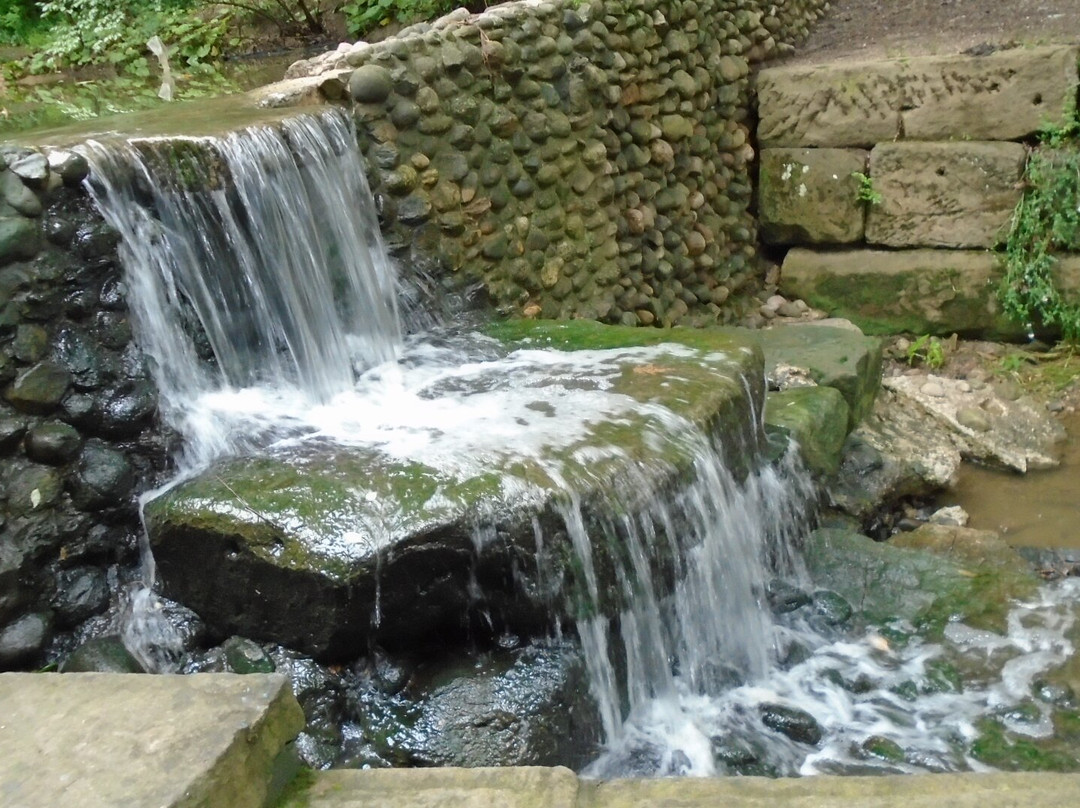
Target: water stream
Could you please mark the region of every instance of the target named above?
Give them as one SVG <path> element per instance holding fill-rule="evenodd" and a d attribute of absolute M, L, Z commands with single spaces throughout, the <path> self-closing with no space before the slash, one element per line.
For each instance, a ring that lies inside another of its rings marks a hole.
<path fill-rule="evenodd" d="M 1072 614 L 1059 607 L 1075 594 L 1066 584 L 1018 607 L 1004 639 L 950 626 L 949 647 L 889 644 L 878 632 L 854 637 L 795 616 L 776 619 L 766 605 L 766 589 L 776 576 L 811 590 L 794 547 L 809 523 L 813 490 L 792 457 L 741 478 L 728 469 L 713 439 L 673 412 L 613 394 L 609 381 L 622 362 L 645 364 L 686 351 L 677 346 L 567 353 L 507 349 L 478 336 L 403 336 L 394 272 L 381 241 L 353 130 L 344 113 L 328 112 L 212 139 L 87 143 L 92 194 L 106 218 L 123 236 L 121 253 L 137 339 L 149 358 L 161 395 L 163 416 L 185 439 L 178 480 L 225 456 L 331 442 L 339 446 L 374 446 L 392 457 L 421 459 L 433 467 L 486 469 L 509 456 L 530 457 L 561 487 L 561 531 L 548 535 L 537 526 L 537 546 L 569 540 L 587 582 L 576 625 L 607 744 L 589 772 L 598 776 L 625 774 L 810 773 L 856 767 L 911 771 L 978 767 L 961 749 L 979 714 L 1017 701 L 1039 671 L 1069 655 Z M 694 458 L 688 482 L 664 498 L 640 503 L 638 479 L 590 480 L 611 498 L 610 517 L 590 520 L 582 508 L 580 470 L 621 450 L 613 442 L 569 463 L 552 461 L 552 447 L 565 447 L 601 419 L 630 419 L 641 423 L 659 458 L 673 444 Z M 904 689 L 933 678 L 934 659 L 957 654 L 1000 658 L 1003 675 L 964 692 L 928 691 L 912 702 Z M 763 702 L 794 706 L 815 718 L 825 736 L 810 746 L 762 727 L 757 711 Z M 596 564 L 615 563 L 619 614 L 603 614 Z M 132 603 L 128 640 L 135 645 L 160 628 L 144 605 Z M 885 761 L 859 752 L 867 739 L 881 736 L 906 750 L 902 759 Z M 750 423 L 727 425 L 752 443 L 762 426 L 754 409 Z M 613 557 L 600 551 L 613 541 L 623 549 Z M 486 542 L 485 525 L 477 525 L 477 543 Z"/>

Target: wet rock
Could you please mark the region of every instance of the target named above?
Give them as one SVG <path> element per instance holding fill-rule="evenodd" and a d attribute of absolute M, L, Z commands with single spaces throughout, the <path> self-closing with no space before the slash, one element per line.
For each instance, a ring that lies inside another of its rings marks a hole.
<path fill-rule="evenodd" d="M 57 503 L 60 499 L 63 491 L 62 479 L 56 469 L 19 460 L 6 462 L 0 474 L 7 500 L 7 512 L 12 515 L 24 515 L 46 510 Z"/>
<path fill-rule="evenodd" d="M 950 506 L 938 509 L 929 517 L 928 521 L 934 524 L 950 526 L 966 526 L 969 520 L 969 515 L 961 506 Z"/>
<path fill-rule="evenodd" d="M 76 429 L 66 423 L 58 422 L 45 422 L 32 428 L 26 438 L 26 448 L 27 456 L 34 461 L 51 465 L 61 465 L 72 459 L 78 451 L 81 444 L 81 437 Z"/>
<path fill-rule="evenodd" d="M 275 671 L 275 666 L 273 660 L 259 644 L 249 639 L 241 637 L 230 637 L 222 646 L 228 667 L 232 672 L 240 674 L 263 673 L 271 673 Z"/>
<path fill-rule="evenodd" d="M 1040 678 L 1034 681 L 1032 685 L 1032 691 L 1035 697 L 1041 701 L 1058 707 L 1073 708 L 1077 705 L 1077 701 L 1074 689 L 1069 684 L 1050 681 Z"/>
<path fill-rule="evenodd" d="M 109 603 L 109 591 L 105 573 L 98 567 L 78 567 L 59 571 L 56 577 L 55 593 L 49 604 L 54 608 L 57 625 L 62 628 L 73 626 L 105 610 Z"/>
<path fill-rule="evenodd" d="M 19 410 L 30 413 L 45 414 L 55 409 L 63 397 L 71 382 L 71 376 L 65 369 L 51 362 L 41 362 L 18 375 L 5 394 L 6 400 Z"/>
<path fill-rule="evenodd" d="M 87 160 L 81 155 L 76 152 L 64 149 L 53 149 L 48 152 L 47 160 L 50 171 L 60 176 L 65 185 L 71 186 L 78 185 L 89 174 L 89 166 Z"/>
<path fill-rule="evenodd" d="M 32 613 L 22 617 L 0 630 L 0 670 L 8 670 L 21 666 L 33 664 L 39 657 L 49 637 L 51 625 L 48 615 L 43 613 Z"/>
<path fill-rule="evenodd" d="M 76 470 L 71 480 L 73 501 L 79 509 L 92 511 L 124 503 L 130 495 L 134 482 L 134 474 L 130 463 L 123 453 L 109 447 L 99 440 L 91 440 L 86 443 L 79 457 Z"/>
<path fill-rule="evenodd" d="M 817 475 L 830 475 L 839 468 L 841 452 L 849 425 L 849 408 L 841 393 L 832 387 L 815 386 L 790 389 L 770 394 L 766 402 L 765 421 L 767 428 L 778 430 L 794 439 L 806 466 Z"/>
<path fill-rule="evenodd" d="M 835 592 L 827 590 L 818 590 L 813 593 L 813 611 L 815 618 L 828 626 L 839 626 L 848 623 L 853 615 L 853 608 L 847 600 Z"/>
<path fill-rule="evenodd" d="M 859 748 L 866 755 L 891 763 L 902 763 L 905 758 L 904 749 L 897 743 L 883 736 L 871 736 L 863 741 Z"/>
<path fill-rule="evenodd" d="M 0 416 L 0 450 L 7 449 L 19 441 L 26 432 L 27 424 L 25 419 L 4 414 Z"/>
<path fill-rule="evenodd" d="M 437 660 L 416 674 L 408 688 L 392 701 L 366 693 L 353 694 L 351 712 L 385 760 L 415 765 L 466 766 L 563 765 L 578 769 L 597 754 L 599 739 L 598 720 L 588 692 L 585 666 L 578 652 L 568 643 L 540 643 L 506 652 L 494 652 L 480 663 L 468 658 Z"/>
<path fill-rule="evenodd" d="M 811 596 L 804 591 L 785 581 L 775 579 L 768 585 L 767 598 L 771 608 L 778 614 L 783 614 L 795 611 L 811 603 Z"/>
<path fill-rule="evenodd" d="M 88 640 L 77 648 L 64 662 L 60 668 L 60 673 L 94 672 L 99 673 L 146 673 L 145 669 L 124 645 L 119 636 L 105 636 Z"/>
<path fill-rule="evenodd" d="M 797 742 L 812 745 L 818 744 L 821 740 L 823 734 L 820 725 L 809 713 L 799 709 L 778 704 L 763 704 L 758 707 L 762 722 L 766 727 L 780 733 Z"/>
<path fill-rule="evenodd" d="M 35 221 L 21 216 L 15 217 L 0 217 L 0 267 L 13 261 L 32 259 L 40 251 L 42 239 L 40 227 Z"/>

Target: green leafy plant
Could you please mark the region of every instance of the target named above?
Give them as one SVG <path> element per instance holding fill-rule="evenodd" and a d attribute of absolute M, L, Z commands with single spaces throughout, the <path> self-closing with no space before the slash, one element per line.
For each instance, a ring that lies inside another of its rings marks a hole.
<path fill-rule="evenodd" d="M 874 188 L 873 181 L 871 177 L 861 172 L 853 172 L 851 176 L 857 180 L 858 186 L 855 200 L 872 205 L 879 205 L 883 200 L 882 195 Z"/>
<path fill-rule="evenodd" d="M 915 339 L 908 347 L 906 354 L 907 361 L 910 366 L 921 364 L 930 369 L 938 369 L 944 365 L 946 358 L 945 346 L 942 340 L 936 337 L 928 335 L 922 335 Z"/>
<path fill-rule="evenodd" d="M 393 23 L 406 24 L 423 20 L 433 19 L 459 7 L 469 7 L 470 3 L 457 0 L 350 0 L 339 8 L 345 17 L 347 26 L 351 34 L 360 35 L 378 27 Z"/>
<path fill-rule="evenodd" d="M 1060 253 L 1080 250 L 1080 119 L 1074 106 L 1067 112 L 1065 125 L 1044 129 L 1040 137 L 1041 146 L 1030 154 L 1025 172 L 1023 195 L 1014 211 L 1004 243 L 1005 274 L 998 288 L 998 297 L 1006 315 L 1032 329 L 1047 327 L 1059 329 L 1064 340 L 1070 343 L 1080 342 L 1080 304 L 1064 292 L 1054 274 Z"/>

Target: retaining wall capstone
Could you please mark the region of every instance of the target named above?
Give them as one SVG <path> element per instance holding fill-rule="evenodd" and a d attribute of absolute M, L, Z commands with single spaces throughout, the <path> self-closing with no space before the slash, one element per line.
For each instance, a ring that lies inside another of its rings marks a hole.
<path fill-rule="evenodd" d="M 605 0 L 552 2 L 509 3 L 473 16 L 462 11 L 375 45 L 360 43 L 292 66 L 290 76 L 337 74 L 347 80 L 388 239 L 401 259 L 484 287 L 498 306 L 528 317 L 583 317 L 634 325 L 666 325 L 733 319 L 732 303 L 752 273 L 758 232 L 752 210 L 750 65 L 789 49 L 827 5 L 823 0 L 789 0 L 780 4 L 750 0 Z"/>

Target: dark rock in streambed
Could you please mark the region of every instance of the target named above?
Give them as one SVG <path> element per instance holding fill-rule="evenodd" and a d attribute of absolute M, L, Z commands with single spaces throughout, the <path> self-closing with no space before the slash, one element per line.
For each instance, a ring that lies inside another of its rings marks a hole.
<path fill-rule="evenodd" d="M 344 447 L 316 445 L 224 461 L 146 505 L 146 523 L 166 593 L 199 612 L 216 632 L 270 640 L 327 659 L 349 659 L 365 650 L 370 640 L 399 648 L 424 637 L 467 632 L 474 617 L 484 609 L 498 622 L 530 632 L 570 614 L 573 594 L 584 585 L 557 506 L 566 498 L 565 479 L 577 488 L 586 520 L 605 518 L 614 501 L 627 513 L 641 508 L 692 469 L 696 449 L 684 434 L 686 420 L 714 433 L 729 466 L 744 473 L 757 459 L 762 437 L 751 414 L 760 404 L 760 353 L 731 333 L 689 332 L 677 335 L 690 346 L 612 360 L 610 371 L 559 371 L 575 390 L 609 389 L 626 401 L 663 405 L 685 420 L 672 432 L 632 406 L 589 424 L 567 446 L 546 447 L 540 457 L 507 453 L 474 466 L 456 460 L 454 467 L 392 457 L 373 446 Z M 622 343 L 651 345 L 674 337 L 641 329 L 605 329 L 592 323 L 574 328 L 561 324 L 546 331 L 548 339 L 585 341 L 581 347 L 617 347 Z M 593 548 L 602 609 L 616 611 L 621 596 L 608 546 Z M 551 539 L 538 555 L 534 520 Z M 653 550 L 661 566 L 668 544 L 660 541 Z M 547 422 L 542 406 L 528 415 Z"/>
<path fill-rule="evenodd" d="M 853 615 L 853 609 L 849 602 L 840 595 L 834 592 L 826 590 L 818 590 L 813 593 L 813 608 L 814 616 L 821 622 L 828 626 L 838 626 L 847 623 Z"/>
<path fill-rule="evenodd" d="M 35 612 L 23 616 L 0 630 L 0 670 L 10 669 L 35 663 L 39 658 L 50 636 L 51 622 L 48 614 Z"/>
<path fill-rule="evenodd" d="M 105 573 L 99 568 L 89 567 L 76 567 L 59 571 L 56 577 L 55 593 L 50 604 L 55 611 L 57 624 L 62 627 L 71 627 L 105 610 L 109 602 L 109 590 Z"/>
<path fill-rule="evenodd" d="M 388 764 L 418 766 L 480 766 L 561 765 L 579 769 L 597 754 L 601 740 L 598 714 L 588 692 L 588 679 L 581 653 L 570 643 L 543 642 L 508 651 L 497 650 L 483 656 L 435 660 L 420 667 L 402 692 L 390 698 L 374 690 L 356 690 L 350 698 L 350 711 L 363 730 L 365 739 Z"/>
<path fill-rule="evenodd" d="M 82 510 L 92 511 L 123 503 L 130 494 L 134 484 L 133 468 L 125 455 L 100 441 L 91 440 L 84 447 L 78 462 L 76 472 L 72 479 L 72 497 L 76 506 Z"/>
<path fill-rule="evenodd" d="M 127 650 L 119 636 L 104 636 L 88 640 L 77 648 L 64 662 L 59 669 L 63 673 L 89 672 L 108 673 L 146 673 L 145 667 Z"/>
<path fill-rule="evenodd" d="M 251 640 L 241 637 L 230 637 L 222 646 L 229 671 L 240 674 L 271 673 L 275 671 L 276 666 L 267 652 L 258 644 Z"/>
<path fill-rule="evenodd" d="M 821 740 L 823 735 L 820 725 L 809 713 L 795 708 L 777 704 L 763 704 L 759 707 L 762 723 L 768 728 L 780 733 L 797 742 L 816 746 Z"/>
<path fill-rule="evenodd" d="M 769 583 L 767 591 L 767 600 L 773 611 L 778 614 L 783 614 L 795 611 L 811 603 L 811 597 L 806 592 L 783 580 L 775 579 Z"/>
<path fill-rule="evenodd" d="M 26 454 L 32 460 L 51 465 L 61 465 L 72 459 L 79 450 L 82 438 L 75 428 L 62 422 L 47 422 L 38 425 L 31 429 L 26 441 Z"/>

